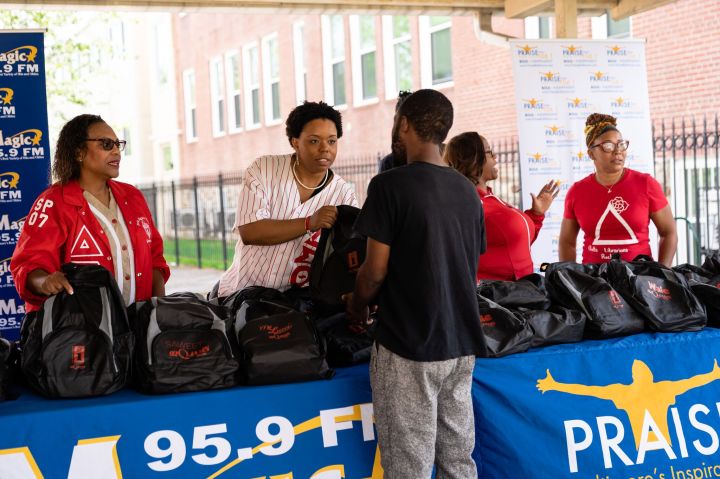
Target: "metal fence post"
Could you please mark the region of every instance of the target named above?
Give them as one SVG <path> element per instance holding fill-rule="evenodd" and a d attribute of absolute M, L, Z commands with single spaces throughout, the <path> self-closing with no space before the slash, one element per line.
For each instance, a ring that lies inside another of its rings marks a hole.
<path fill-rule="evenodd" d="M 223 183 L 223 176 L 221 172 L 218 176 L 219 201 L 220 207 L 221 233 L 222 249 L 224 270 L 228 268 L 227 254 L 226 233 L 225 210 L 224 200 Z"/>
<path fill-rule="evenodd" d="M 199 203 L 198 194 L 198 183 L 197 176 L 193 176 L 193 195 L 194 199 L 195 219 L 195 228 L 196 250 L 198 266 L 200 268 L 202 268 L 202 257 L 200 231 Z"/>
<path fill-rule="evenodd" d="M 180 266 L 179 236 L 178 238 L 178 221 L 176 203 L 175 184 L 174 179 L 171 183 L 172 209 L 172 221 L 174 233 L 174 241 L 175 251 L 176 265 Z"/>

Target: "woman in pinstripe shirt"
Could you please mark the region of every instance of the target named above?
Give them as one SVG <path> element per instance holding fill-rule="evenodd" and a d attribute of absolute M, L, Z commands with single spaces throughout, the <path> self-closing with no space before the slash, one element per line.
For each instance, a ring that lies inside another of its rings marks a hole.
<path fill-rule="evenodd" d="M 239 290 L 256 285 L 283 290 L 293 287 L 307 287 L 310 267 L 320 234 L 320 229 L 332 227 L 337 216 L 336 205 L 345 204 L 358 206 L 352 186 L 330 169 L 336 157 L 338 140 L 342 135 L 341 115 L 337 110 L 322 102 L 306 102 L 292 110 L 286 121 L 286 133 L 294 154 L 261 156 L 246 171 L 240 193 L 234 229 L 239 233 L 233 263 L 220 280 L 218 293 L 221 298 Z"/>

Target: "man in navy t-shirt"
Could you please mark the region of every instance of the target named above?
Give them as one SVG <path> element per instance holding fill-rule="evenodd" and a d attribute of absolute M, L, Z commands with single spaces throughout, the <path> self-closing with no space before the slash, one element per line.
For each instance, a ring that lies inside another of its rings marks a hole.
<path fill-rule="evenodd" d="M 439 149 L 453 123 L 453 106 L 444 95 L 434 90 L 420 90 L 407 97 L 396 116 L 393 137 L 402 141 L 409 165 L 375 176 L 368 187 L 368 196 L 355 226 L 368 239 L 366 259 L 358 272 L 355 291 L 348 299 L 348 315 L 355 329 L 367 327 L 369 305 L 377 299 L 378 318 L 370 370 L 375 418 L 385 479 L 429 478 L 434 464 L 437 468 L 437 478 L 471 479 L 478 476 L 471 455 L 474 445 L 474 426 L 471 393 L 472 374 L 475 356 L 485 354 L 485 344 L 480 322 L 476 294 L 476 270 L 479 257 L 485 249 L 484 217 L 481 203 L 472 183 L 444 163 Z"/>

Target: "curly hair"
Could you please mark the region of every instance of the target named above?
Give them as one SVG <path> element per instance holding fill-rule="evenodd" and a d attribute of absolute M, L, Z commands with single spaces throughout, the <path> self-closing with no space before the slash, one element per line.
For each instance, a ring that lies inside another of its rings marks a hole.
<path fill-rule="evenodd" d="M 484 143 L 487 141 L 476 132 L 465 132 L 455 136 L 450 140 L 445 148 L 444 157 L 447 163 L 470 180 L 475 184 L 479 182 L 486 159 Z"/>
<path fill-rule="evenodd" d="M 593 113 L 587 117 L 584 132 L 586 136 L 586 146 L 590 146 L 599 136 L 609 131 L 619 131 L 617 128 L 617 120 L 614 116 L 598 113 Z"/>
<path fill-rule="evenodd" d="M 316 119 L 327 119 L 331 121 L 335 124 L 338 138 L 342 138 L 342 120 L 340 112 L 331 106 L 323 102 L 310 102 L 306 101 L 291 111 L 286 121 L 286 134 L 291 145 L 293 138 L 298 138 L 307 123 Z"/>
<path fill-rule="evenodd" d="M 408 96 L 401 105 L 398 113 L 399 117 L 405 117 L 412 127 L 420 140 L 440 145 L 446 138 L 449 131 L 452 126 L 454 113 L 452 104 L 446 96 L 436 90 L 428 89 L 421 89 Z"/>
<path fill-rule="evenodd" d="M 99 115 L 83 114 L 75 117 L 66 123 L 61 130 L 57 141 L 55 154 L 52 166 L 52 175 L 60 184 L 65 184 L 71 180 L 79 178 L 80 174 L 80 164 L 77 160 L 80 153 L 85 150 L 86 146 L 85 141 L 87 138 L 89 126 L 104 121 Z"/>

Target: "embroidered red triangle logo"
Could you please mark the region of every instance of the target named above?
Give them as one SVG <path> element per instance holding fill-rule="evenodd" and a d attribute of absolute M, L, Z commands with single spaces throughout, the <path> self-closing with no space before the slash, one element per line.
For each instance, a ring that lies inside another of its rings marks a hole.
<path fill-rule="evenodd" d="M 82 258 L 104 256 L 98 244 L 89 231 L 86 225 L 83 225 L 74 242 L 71 251 L 71 260 L 74 258 Z"/>

